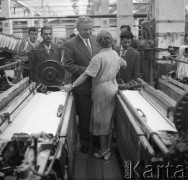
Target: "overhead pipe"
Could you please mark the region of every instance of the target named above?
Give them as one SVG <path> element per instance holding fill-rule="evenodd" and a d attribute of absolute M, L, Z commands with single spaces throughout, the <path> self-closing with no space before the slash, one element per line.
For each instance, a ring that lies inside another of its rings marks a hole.
<path fill-rule="evenodd" d="M 167 59 L 161 58 L 156 58 L 156 60 L 167 61 L 174 61 L 183 63 L 188 64 L 188 62 L 181 59 L 174 58 L 173 56 L 168 56 Z"/>
<path fill-rule="evenodd" d="M 0 21 L 10 20 L 19 19 L 72 19 L 77 18 L 80 16 L 78 15 L 71 15 L 69 16 L 43 16 L 27 17 L 0 17 Z M 118 16 L 115 14 L 106 14 L 102 15 L 86 15 L 92 18 L 115 18 Z M 136 18 L 146 18 L 147 16 L 147 14 L 133 14 L 133 17 Z"/>
<path fill-rule="evenodd" d="M 0 70 L 10 67 L 21 64 L 21 63 L 22 62 L 18 61 L 16 62 L 15 62 L 1 66 L 0 65 Z"/>

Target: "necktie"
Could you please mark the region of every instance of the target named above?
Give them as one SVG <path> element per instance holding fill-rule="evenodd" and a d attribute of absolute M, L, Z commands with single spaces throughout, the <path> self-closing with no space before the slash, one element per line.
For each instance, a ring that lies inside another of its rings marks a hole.
<path fill-rule="evenodd" d="M 90 40 L 86 39 L 86 41 L 87 47 L 91 55 L 92 55 L 92 50 L 88 41 Z"/>
<path fill-rule="evenodd" d="M 127 50 L 123 50 L 121 56 L 122 57 L 124 57 L 126 54 Z"/>

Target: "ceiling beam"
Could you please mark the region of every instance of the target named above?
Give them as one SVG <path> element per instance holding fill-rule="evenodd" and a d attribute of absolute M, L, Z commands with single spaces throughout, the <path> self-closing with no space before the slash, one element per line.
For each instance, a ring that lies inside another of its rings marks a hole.
<path fill-rule="evenodd" d="M 20 1 L 16 0 L 10 0 L 19 5 L 20 5 L 20 6 L 25 8 L 29 10 L 30 11 L 32 11 L 36 14 L 40 16 L 41 16 L 41 13 L 38 12 L 32 8 L 28 7 L 27 5 Z"/>
<path fill-rule="evenodd" d="M 76 16 L 72 15 L 74 16 L 43 16 L 27 17 L 6 17 L 8 18 L 4 17 L 0 17 L 0 20 L 6 20 L 21 19 L 66 19 L 77 18 L 81 15 L 74 15 Z M 108 14 L 104 15 L 86 15 L 84 16 L 88 16 L 92 18 L 115 18 L 117 17 L 116 14 Z M 133 17 L 136 18 L 146 18 L 147 16 L 147 14 L 133 14 Z"/>

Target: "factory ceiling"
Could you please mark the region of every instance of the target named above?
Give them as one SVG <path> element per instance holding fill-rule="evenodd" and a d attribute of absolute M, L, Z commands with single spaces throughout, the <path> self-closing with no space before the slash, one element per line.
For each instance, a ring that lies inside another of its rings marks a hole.
<path fill-rule="evenodd" d="M 14 14 L 16 14 L 18 15 L 22 11 L 24 12 L 26 7 L 30 8 L 34 13 L 35 15 L 48 16 L 62 16 L 79 15 L 94 14 L 95 7 L 96 8 L 101 6 L 99 5 L 103 2 L 100 0 L 12 0 L 12 8 L 14 11 L 13 15 Z M 114 13 L 116 10 L 116 0 L 106 0 L 109 4 L 109 13 Z M 22 8 L 22 10 L 21 10 L 17 11 L 19 10 L 15 8 Z"/>

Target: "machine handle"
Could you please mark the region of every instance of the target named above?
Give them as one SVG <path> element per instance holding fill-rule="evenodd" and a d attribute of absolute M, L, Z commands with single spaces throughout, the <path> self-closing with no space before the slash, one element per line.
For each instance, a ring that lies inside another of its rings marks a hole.
<path fill-rule="evenodd" d="M 137 108 L 136 109 L 140 116 L 142 116 L 147 123 L 147 118 L 143 111 L 141 109 Z"/>
<path fill-rule="evenodd" d="M 63 105 L 59 105 L 57 113 L 57 117 L 61 117 L 61 116 L 63 112 L 64 106 Z"/>

